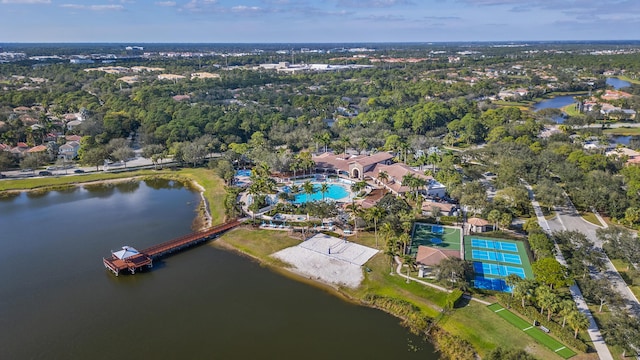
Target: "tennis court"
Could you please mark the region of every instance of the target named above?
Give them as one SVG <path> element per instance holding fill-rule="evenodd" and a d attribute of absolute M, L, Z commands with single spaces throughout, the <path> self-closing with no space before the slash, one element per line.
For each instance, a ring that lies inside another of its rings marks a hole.
<path fill-rule="evenodd" d="M 473 262 L 474 270 L 477 275 L 490 275 L 497 276 L 506 277 L 511 274 L 515 274 L 521 277 L 521 278 L 525 278 L 525 272 L 523 268 L 505 265 L 500 265 L 481 262 Z"/>
<path fill-rule="evenodd" d="M 489 260 L 498 262 L 502 262 L 521 265 L 522 263 L 520 256 L 515 254 L 510 254 L 499 252 L 472 249 L 472 259 L 477 260 Z"/>
<path fill-rule="evenodd" d="M 522 278 L 533 279 L 533 273 L 529 259 L 523 242 L 504 239 L 483 238 L 477 235 L 464 236 L 465 256 L 465 260 L 472 260 L 475 274 L 473 281 L 473 287 L 480 289 L 507 292 L 511 292 L 510 287 L 503 281 L 508 275 L 515 274 Z"/>
<path fill-rule="evenodd" d="M 497 250 L 514 252 L 518 253 L 518 248 L 516 244 L 506 242 L 472 238 L 471 243 L 472 247 L 476 248 L 493 249 Z"/>
<path fill-rule="evenodd" d="M 539 328 L 526 321 L 497 303 L 488 306 L 489 309 L 502 318 L 517 328 L 523 331 L 536 340 L 536 341 L 550 349 L 561 357 L 567 359 L 576 355 L 575 352 L 549 335 Z"/>
<path fill-rule="evenodd" d="M 504 279 L 500 278 L 495 278 L 485 277 L 482 275 L 477 275 L 474 280 L 474 284 L 476 288 L 481 288 L 481 289 L 497 291 L 506 292 L 511 292 L 511 288 L 507 285 Z"/>
<path fill-rule="evenodd" d="M 460 250 L 461 246 L 461 233 L 459 228 L 422 223 L 414 223 L 410 248 L 410 253 L 414 255 L 417 253 L 419 245 L 436 247 L 448 250 Z"/>

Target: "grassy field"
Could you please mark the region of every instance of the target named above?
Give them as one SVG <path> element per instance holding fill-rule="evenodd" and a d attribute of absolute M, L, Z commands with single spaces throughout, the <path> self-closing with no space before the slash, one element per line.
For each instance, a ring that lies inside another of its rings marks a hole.
<path fill-rule="evenodd" d="M 521 330 L 560 356 L 566 359 L 576 355 L 576 353 L 537 327 L 533 326 L 523 319 L 503 307 L 499 304 L 491 304 L 488 308 L 514 326 L 520 330 Z"/>
<path fill-rule="evenodd" d="M 640 127 L 620 127 L 618 128 L 611 128 L 603 130 L 603 134 L 629 136 L 640 135 Z"/>
<path fill-rule="evenodd" d="M 577 110 L 575 104 L 570 104 L 566 106 L 561 108 L 561 110 L 565 113 L 570 116 L 575 116 L 580 115 L 580 113 L 578 109 Z"/>
<path fill-rule="evenodd" d="M 474 302 L 469 303 L 442 316 L 448 294 L 428 286 L 411 281 L 408 285 L 405 279 L 391 272 L 390 258 L 382 253 L 378 253 L 364 265 L 371 271 L 364 272 L 365 278 L 361 286 L 355 289 L 345 288 L 336 289 L 337 293 L 359 303 L 368 295 L 376 295 L 407 300 L 418 307 L 423 314 L 438 320 L 438 325 L 447 331 L 463 338 L 470 342 L 482 357 L 501 344 L 508 344 L 512 347 L 526 349 L 538 358 L 545 359 L 561 358 L 526 334 L 519 331 L 514 331 L 513 326 L 502 320 L 485 306 Z M 214 245 L 234 248 L 260 260 L 266 264 L 281 267 L 277 260 L 272 259 L 269 255 L 282 249 L 299 244 L 299 235 L 292 237 L 286 231 L 256 230 L 249 228 L 240 228 L 225 234 L 217 241 L 213 242 Z M 358 237 L 352 236 L 348 240 L 375 248 L 375 237 L 373 232 L 359 232 Z M 382 247 L 382 241 L 378 244 Z"/>
<path fill-rule="evenodd" d="M 286 248 L 300 244 L 300 240 L 290 237 L 287 231 L 279 231 L 259 229 L 243 228 L 238 228 L 223 235 L 220 240 L 212 243 L 222 245 L 227 244 L 240 251 L 254 257 L 273 265 L 279 265 L 282 263 L 275 259 L 270 257 L 269 255 Z"/>
<path fill-rule="evenodd" d="M 598 226 L 602 226 L 601 222 L 599 221 L 595 215 L 591 212 L 584 212 L 586 213 L 581 213 L 582 218 L 587 221 L 593 224 Z"/>
<path fill-rule="evenodd" d="M 634 79 L 631 78 L 623 75 L 618 75 L 620 76 L 615 76 L 621 80 L 629 82 L 635 84 L 640 84 L 640 80 Z"/>

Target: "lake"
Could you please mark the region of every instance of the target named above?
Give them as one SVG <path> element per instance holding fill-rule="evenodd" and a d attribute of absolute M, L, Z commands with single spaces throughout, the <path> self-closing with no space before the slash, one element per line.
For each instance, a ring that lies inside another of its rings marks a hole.
<path fill-rule="evenodd" d="M 615 89 L 617 90 L 622 88 L 632 86 L 630 85 L 632 84 L 627 81 L 622 80 L 618 78 L 613 77 L 610 77 L 606 78 L 606 84 L 611 86 Z"/>
<path fill-rule="evenodd" d="M 279 275 L 242 256 L 204 244 L 155 262 L 152 271 L 116 277 L 103 267 L 102 258 L 126 244 L 140 249 L 190 232 L 199 195 L 172 181 L 148 181 L 35 195 L 24 194 L 0 200 L 0 270 L 3 274 L 0 289 L 0 359 L 241 359 L 326 358 L 403 359 L 438 359 L 430 344 L 411 334 L 399 324 L 399 320 L 381 311 L 350 304 L 322 290 Z"/>
<path fill-rule="evenodd" d="M 543 100 L 533 105 L 532 108 L 535 112 L 543 109 L 554 108 L 560 109 L 568 105 L 576 103 L 574 97 L 578 95 L 565 95 L 563 96 L 559 96 L 552 98 Z M 558 116 L 553 119 L 558 123 L 563 123 L 565 118 Z"/>

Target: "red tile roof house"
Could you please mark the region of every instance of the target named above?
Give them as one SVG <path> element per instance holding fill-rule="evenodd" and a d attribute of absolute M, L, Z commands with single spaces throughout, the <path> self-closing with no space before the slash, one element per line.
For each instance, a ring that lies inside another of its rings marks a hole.
<path fill-rule="evenodd" d="M 328 152 L 312 157 L 317 170 L 328 172 L 335 172 L 336 174 L 345 176 L 356 179 L 363 180 L 365 173 L 378 164 L 389 164 L 394 156 L 387 152 L 381 152 L 371 155 L 358 155 L 340 154 L 336 155 L 332 153 Z"/>
<path fill-rule="evenodd" d="M 409 187 L 402 184 L 403 179 L 406 175 L 411 174 L 426 181 L 426 186 L 420 192 L 430 197 L 434 197 L 443 198 L 446 194 L 446 187 L 435 180 L 434 178 L 423 173 L 415 170 L 408 166 L 402 163 L 396 163 L 391 165 L 378 164 L 368 172 L 365 175 L 371 178 L 392 192 L 397 195 L 402 195 L 411 190 Z M 389 179 L 388 181 L 379 181 L 378 179 L 381 172 L 386 172 Z"/>
<path fill-rule="evenodd" d="M 423 277 L 431 275 L 433 268 L 440 264 L 441 261 L 448 258 L 461 258 L 459 250 L 444 250 L 432 247 L 424 246 L 418 246 L 418 252 L 416 258 L 416 263 L 418 266 L 418 276 Z"/>
<path fill-rule="evenodd" d="M 487 220 L 473 217 L 468 219 L 466 224 L 470 232 L 481 232 L 490 231 L 492 230 L 492 226 Z"/>
<path fill-rule="evenodd" d="M 38 145 L 27 150 L 26 152 L 29 153 L 42 153 L 47 151 L 47 147 L 44 145 Z"/>

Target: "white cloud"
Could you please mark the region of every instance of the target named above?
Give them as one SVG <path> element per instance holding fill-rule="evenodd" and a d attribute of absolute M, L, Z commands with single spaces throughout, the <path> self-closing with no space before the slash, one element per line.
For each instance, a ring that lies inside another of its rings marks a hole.
<path fill-rule="evenodd" d="M 387 8 L 396 6 L 413 5 L 413 2 L 409 0 L 338 0 L 336 5 L 340 6 L 358 8 Z"/>
<path fill-rule="evenodd" d="M 72 4 L 61 4 L 60 7 L 80 10 L 99 11 L 119 11 L 124 9 L 123 5 L 117 5 L 113 4 L 107 5 L 94 5 Z"/>
<path fill-rule="evenodd" d="M 231 11 L 235 12 L 252 13 L 262 12 L 265 11 L 261 8 L 256 6 L 247 6 L 241 5 L 239 6 L 235 6 L 231 8 Z"/>
<path fill-rule="evenodd" d="M 3 4 L 50 4 L 52 0 L 1 0 L 0 3 Z"/>
<path fill-rule="evenodd" d="M 155 5 L 162 7 L 172 7 L 176 6 L 176 2 L 174 1 L 163 1 L 159 2 L 156 2 Z"/>

